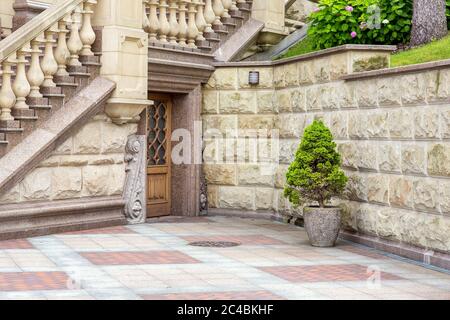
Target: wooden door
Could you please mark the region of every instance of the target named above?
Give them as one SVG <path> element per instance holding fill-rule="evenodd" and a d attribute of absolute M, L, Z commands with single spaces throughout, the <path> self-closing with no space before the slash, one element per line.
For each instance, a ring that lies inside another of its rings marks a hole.
<path fill-rule="evenodd" d="M 171 201 L 171 122 L 172 101 L 169 96 L 150 96 L 150 99 L 154 101 L 154 105 L 148 107 L 147 118 L 147 142 L 148 144 L 147 153 L 147 217 L 157 217 L 170 215 Z"/>

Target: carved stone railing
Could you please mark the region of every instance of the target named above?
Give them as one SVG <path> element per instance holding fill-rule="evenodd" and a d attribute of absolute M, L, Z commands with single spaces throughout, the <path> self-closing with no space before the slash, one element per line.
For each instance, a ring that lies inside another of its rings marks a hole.
<path fill-rule="evenodd" d="M 28 103 L 38 101 L 43 98 L 42 91 L 51 91 L 56 85 L 54 80 L 59 79 L 64 83 L 64 77 L 69 76 L 67 69 L 76 70 L 81 64 L 80 60 L 87 59 L 95 54 L 90 49 L 96 38 L 91 22 L 91 17 L 97 0 L 69 0 L 58 2 L 54 5 L 14 32 L 0 43 L 0 60 L 2 77 L 0 95 L 0 128 L 8 127 L 15 122 L 15 115 L 25 115 L 29 109 Z"/>
<path fill-rule="evenodd" d="M 247 0 L 143 0 L 144 6 L 144 18 L 143 28 L 149 35 L 150 45 L 171 45 L 192 48 L 194 49 L 201 46 L 203 41 L 211 34 L 224 30 L 223 25 L 225 23 L 240 10 L 239 7 L 246 4 Z"/>

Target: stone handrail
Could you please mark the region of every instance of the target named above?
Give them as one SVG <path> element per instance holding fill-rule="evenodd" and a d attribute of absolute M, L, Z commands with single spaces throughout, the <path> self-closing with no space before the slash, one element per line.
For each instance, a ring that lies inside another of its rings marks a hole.
<path fill-rule="evenodd" d="M 96 38 L 91 22 L 94 6 L 98 4 L 96 0 L 60 0 L 52 6 L 14 32 L 0 43 L 0 57 L 2 80 L 2 84 L 0 92 L 0 127 L 7 127 L 15 120 L 15 116 L 25 115 L 29 110 L 28 101 L 36 102 L 43 98 L 41 92 L 44 88 L 48 91 L 56 86 L 54 79 L 60 79 L 62 83 L 68 75 L 67 68 L 76 68 L 81 66 L 80 58 L 95 55 L 90 49 Z M 45 47 L 43 56 L 41 58 L 41 46 Z M 15 77 L 13 80 L 14 68 L 15 66 Z M 57 42 L 56 46 L 52 45 Z"/>
<path fill-rule="evenodd" d="M 168 44 L 182 47 L 197 48 L 198 43 L 205 40 L 206 35 L 222 29 L 224 20 L 231 18 L 232 11 L 238 11 L 240 5 L 246 4 L 246 0 L 143 0 L 144 8 L 144 21 L 143 28 L 149 35 L 150 44 L 154 44 L 158 43 L 163 45 Z"/>
<path fill-rule="evenodd" d="M 5 38 L 4 40 L 0 42 L 0 62 L 18 50 L 26 43 L 37 37 L 73 10 L 85 0 L 72 0 L 70 1 L 58 0 L 56 4 L 52 6 L 18 29 L 10 36 Z"/>

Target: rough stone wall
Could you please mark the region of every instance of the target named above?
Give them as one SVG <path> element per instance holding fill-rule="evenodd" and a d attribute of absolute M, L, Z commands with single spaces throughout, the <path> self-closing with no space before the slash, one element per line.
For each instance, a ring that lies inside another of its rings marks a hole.
<path fill-rule="evenodd" d="M 261 174 L 261 168 L 274 159 L 259 157 L 256 164 L 236 161 L 222 163 L 225 142 L 236 145 L 232 152 L 238 153 L 241 137 L 227 139 L 215 144 L 205 135 L 204 170 L 208 182 L 209 206 L 218 210 L 232 209 L 261 212 L 267 211 L 289 216 L 301 214 L 301 210 L 293 208 L 283 197 L 282 190 L 285 180 L 285 173 L 299 144 L 304 128 L 316 118 L 322 119 L 330 126 L 343 158 L 343 166 L 349 176 L 357 176 L 348 199 L 334 201 L 344 207 L 344 228 L 422 247 L 449 252 L 450 246 L 450 67 L 413 73 L 403 73 L 349 81 L 340 80 L 349 70 L 347 54 L 334 54 L 329 56 L 303 61 L 296 61 L 271 67 L 242 68 L 224 67 L 217 70 L 203 91 L 203 115 L 205 132 L 215 129 L 219 132 L 234 131 L 249 128 L 274 128 L 279 130 L 280 161 L 272 174 Z M 248 73 L 252 70 L 259 70 L 261 77 L 260 85 L 248 86 Z"/>
<path fill-rule="evenodd" d="M 31 201 L 44 201 L 120 195 L 122 194 L 125 180 L 124 150 L 128 135 L 136 132 L 138 125 L 130 124 L 119 126 L 114 124 L 104 115 L 98 115 L 62 144 L 53 154 L 30 173 L 8 193 L 0 199 L 1 204 L 26 202 Z"/>

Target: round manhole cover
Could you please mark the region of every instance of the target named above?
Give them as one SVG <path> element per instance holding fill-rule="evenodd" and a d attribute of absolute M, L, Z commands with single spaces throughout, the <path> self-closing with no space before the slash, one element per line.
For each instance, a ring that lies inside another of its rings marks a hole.
<path fill-rule="evenodd" d="M 242 244 L 234 242 L 218 241 L 197 241 L 199 242 L 195 242 L 189 243 L 190 246 L 205 247 L 225 248 L 230 247 L 235 247 L 240 245 Z"/>

